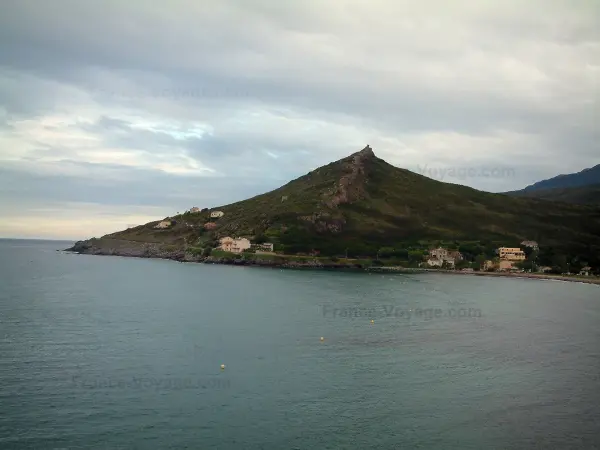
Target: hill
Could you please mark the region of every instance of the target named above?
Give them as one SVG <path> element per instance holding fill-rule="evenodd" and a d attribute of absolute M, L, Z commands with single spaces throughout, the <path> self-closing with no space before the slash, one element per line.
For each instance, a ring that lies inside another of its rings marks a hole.
<path fill-rule="evenodd" d="M 375 257 L 382 247 L 409 248 L 427 247 L 438 241 L 477 242 L 487 245 L 518 245 L 523 239 L 532 239 L 563 254 L 592 258 L 600 253 L 600 207 L 551 203 L 540 199 L 522 198 L 484 192 L 463 186 L 440 182 L 391 165 L 376 156 L 368 145 L 361 151 L 308 173 L 275 190 L 252 198 L 213 209 L 224 212 L 223 217 L 213 221 L 215 229 L 205 230 L 205 224 L 211 221 L 208 210 L 171 217 L 175 224 L 167 229 L 155 229 L 158 221 L 76 244 L 72 250 L 87 253 L 184 258 L 215 246 L 217 238 L 225 236 L 245 236 L 251 239 L 274 242 L 279 250 L 289 254 L 318 252 L 322 255 L 365 257 Z"/>

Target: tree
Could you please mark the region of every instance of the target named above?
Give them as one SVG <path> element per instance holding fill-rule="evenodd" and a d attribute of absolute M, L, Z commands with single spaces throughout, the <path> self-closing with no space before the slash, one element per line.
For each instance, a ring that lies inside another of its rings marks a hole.
<path fill-rule="evenodd" d="M 475 263 L 477 267 L 481 269 L 485 263 L 486 259 L 485 255 L 481 254 L 480 254 L 475 257 Z"/>
<path fill-rule="evenodd" d="M 421 262 L 424 260 L 424 256 L 423 251 L 417 250 L 410 250 L 412 251 L 408 251 L 408 258 L 410 262 Z"/>
<path fill-rule="evenodd" d="M 268 241 L 268 238 L 263 234 L 258 234 L 255 238 L 254 240 L 256 244 L 263 244 Z"/>
<path fill-rule="evenodd" d="M 448 261 L 444 261 L 442 264 L 441 268 L 445 270 L 450 270 L 454 268 L 454 266 L 450 263 Z"/>
<path fill-rule="evenodd" d="M 526 271 L 533 271 L 534 267 L 533 262 L 528 260 L 524 260 L 526 261 L 520 261 L 514 265 Z"/>
<path fill-rule="evenodd" d="M 555 255 L 552 259 L 552 267 L 554 272 L 563 273 L 568 272 L 568 264 L 567 259 L 565 255 Z"/>
<path fill-rule="evenodd" d="M 470 268 L 471 266 L 470 262 L 465 260 L 459 260 L 461 261 L 457 261 L 455 265 L 457 269 Z"/>

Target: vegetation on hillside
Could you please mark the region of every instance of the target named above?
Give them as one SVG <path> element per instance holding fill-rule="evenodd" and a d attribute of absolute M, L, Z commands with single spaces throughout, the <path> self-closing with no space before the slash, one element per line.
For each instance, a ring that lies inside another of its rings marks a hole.
<path fill-rule="evenodd" d="M 169 229 L 160 230 L 153 228 L 159 221 L 111 234 L 109 238 L 134 242 L 176 246 L 184 251 L 191 248 L 201 253 L 217 246 L 217 239 L 224 236 L 242 236 L 258 241 L 275 243 L 275 250 L 288 254 L 315 255 L 330 258 L 360 258 L 378 261 L 392 260 L 405 262 L 410 265 L 422 259 L 427 249 L 442 243 L 449 244 L 467 255 L 467 260 L 475 262 L 475 258 L 490 257 L 497 246 L 518 246 L 523 239 L 537 240 L 541 247 L 570 261 L 579 260 L 600 266 L 600 207 L 554 203 L 534 198 L 522 198 L 479 191 L 468 187 L 440 182 L 391 165 L 380 159 L 368 147 L 360 152 L 317 169 L 273 191 L 242 201 L 216 208 L 226 213 L 220 219 L 210 219 L 208 210 L 171 217 L 174 223 Z M 213 230 L 204 230 L 204 224 L 210 221 L 217 223 Z"/>

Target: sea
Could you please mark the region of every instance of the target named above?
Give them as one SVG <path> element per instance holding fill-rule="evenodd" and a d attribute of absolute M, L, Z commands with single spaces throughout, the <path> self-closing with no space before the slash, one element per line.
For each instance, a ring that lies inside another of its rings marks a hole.
<path fill-rule="evenodd" d="M 163 260 L 83 255 L 63 252 L 72 242 L 20 240 L 0 240 L 0 449 L 491 449 L 600 449 L 600 286 L 568 282 L 434 274 L 375 274 L 347 271 L 291 270 L 185 263 Z"/>

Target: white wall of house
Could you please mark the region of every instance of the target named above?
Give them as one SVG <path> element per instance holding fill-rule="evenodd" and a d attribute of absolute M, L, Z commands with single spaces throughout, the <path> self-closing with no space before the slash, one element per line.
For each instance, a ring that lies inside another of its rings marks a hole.
<path fill-rule="evenodd" d="M 221 211 L 213 211 L 210 213 L 210 217 L 213 218 L 219 218 L 223 216 L 225 214 Z"/>
<path fill-rule="evenodd" d="M 247 249 L 251 248 L 251 244 L 249 240 L 245 238 L 239 238 L 235 239 L 230 237 L 225 237 L 220 239 L 220 244 L 219 248 L 225 251 L 235 253 L 240 253 Z"/>
<path fill-rule="evenodd" d="M 257 251 L 268 252 L 273 252 L 274 248 L 274 244 L 272 243 L 264 243 L 260 244 L 254 244 L 251 246 L 257 250 Z"/>

